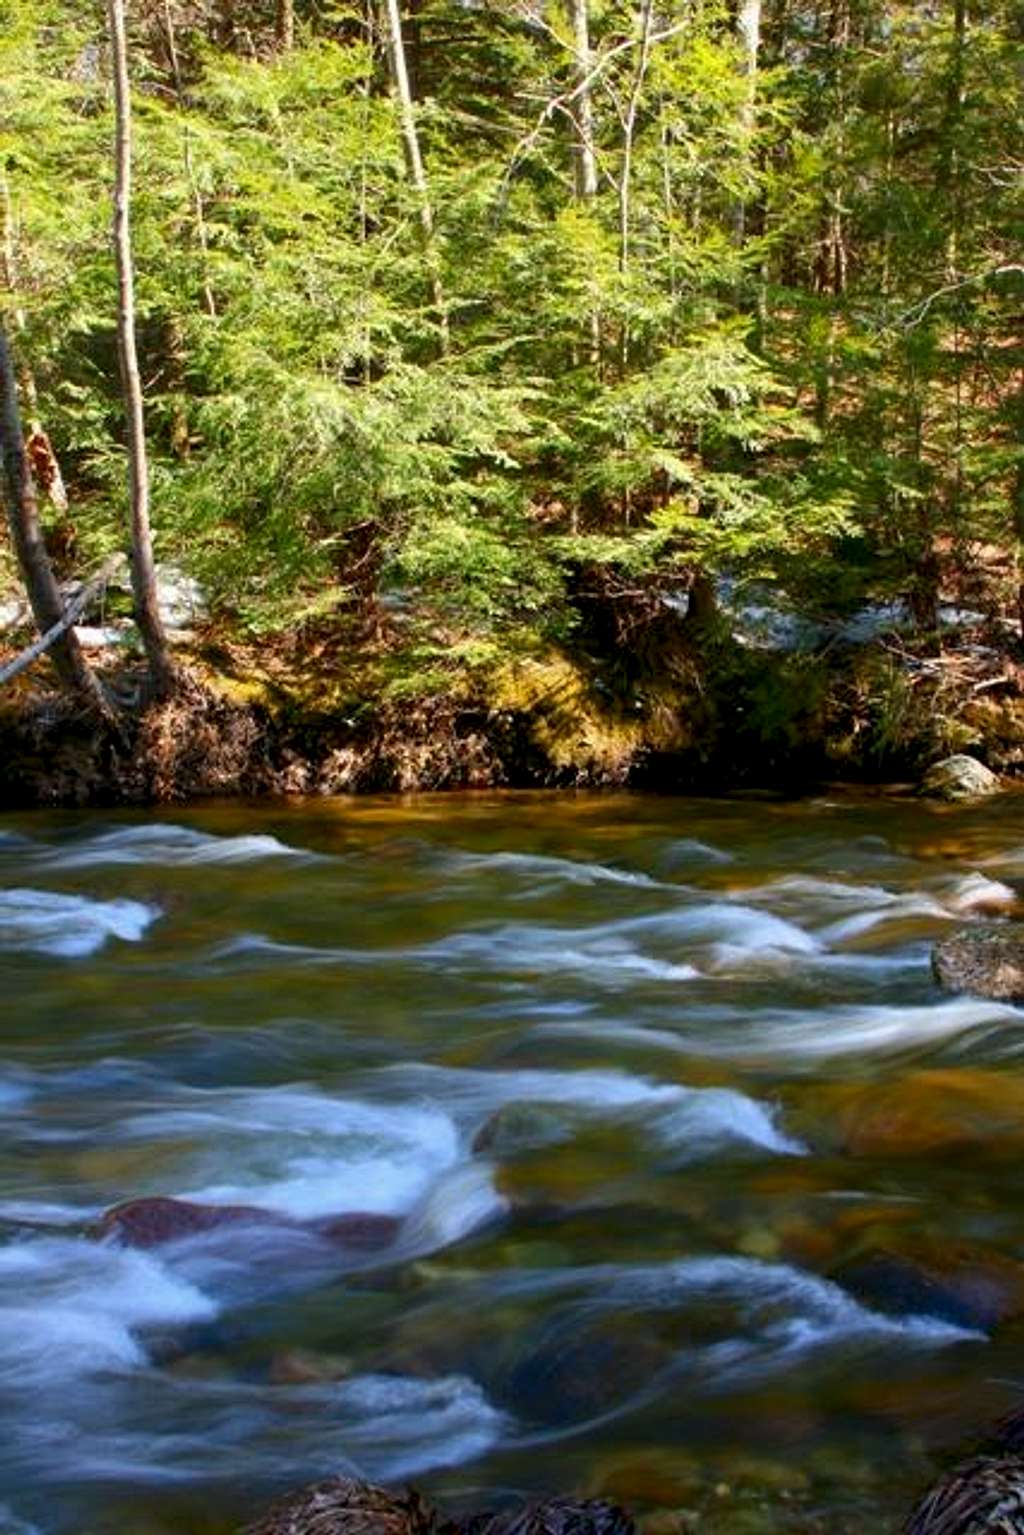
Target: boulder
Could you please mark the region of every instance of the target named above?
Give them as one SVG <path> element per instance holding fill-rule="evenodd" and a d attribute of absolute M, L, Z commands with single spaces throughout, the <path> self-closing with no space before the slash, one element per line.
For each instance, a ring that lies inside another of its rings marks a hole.
<path fill-rule="evenodd" d="M 948 991 L 964 992 L 1005 1001 L 1024 1001 L 1024 923 L 976 923 L 956 929 L 936 945 L 932 957 L 933 971 L 940 985 Z"/>
<path fill-rule="evenodd" d="M 303 1489 L 279 1500 L 260 1518 L 246 1528 L 244 1535 L 433 1535 L 438 1527 L 436 1515 L 414 1490 L 406 1489 L 394 1493 L 377 1486 L 346 1477 L 336 1477 Z"/>
<path fill-rule="evenodd" d="M 947 1472 L 918 1502 L 904 1526 L 904 1535 L 1024 1535 L 1024 1460 L 1016 1456 L 979 1456 Z"/>
<path fill-rule="evenodd" d="M 925 796 L 948 801 L 966 801 L 985 797 L 999 791 L 1000 781 L 996 774 L 975 758 L 966 754 L 955 754 L 932 765 L 925 774 L 920 786 L 920 793 Z"/>
<path fill-rule="evenodd" d="M 635 1535 L 635 1527 L 632 1517 L 615 1503 L 602 1499 L 553 1498 L 528 1505 L 518 1510 L 500 1513 L 490 1517 L 478 1515 L 462 1524 L 462 1535 Z"/>

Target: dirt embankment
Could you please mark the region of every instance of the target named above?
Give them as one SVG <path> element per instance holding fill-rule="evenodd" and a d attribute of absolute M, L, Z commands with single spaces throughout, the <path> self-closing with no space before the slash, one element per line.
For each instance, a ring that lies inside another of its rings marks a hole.
<path fill-rule="evenodd" d="M 518 658 L 484 672 L 451 671 L 403 687 L 372 667 L 329 677 L 315 662 L 272 674 L 254 657 L 235 657 L 229 670 L 195 654 L 182 658 L 182 687 L 166 704 L 144 704 L 140 677 L 127 668 L 107 675 L 109 691 L 119 702 L 116 727 L 100 725 L 50 688 L 45 667 L 0 698 L 0 803 L 3 807 L 164 802 L 216 796 L 313 795 L 462 788 L 634 786 L 672 791 L 712 791 L 745 786 L 800 790 L 822 779 L 878 780 L 916 777 L 928 763 L 953 751 L 972 751 L 998 773 L 1024 773 L 1024 689 L 1019 665 L 1010 658 L 982 678 L 956 655 L 917 670 L 895 665 L 890 654 L 870 649 L 849 656 L 793 657 L 744 651 L 734 646 L 628 678 L 560 652 Z"/>

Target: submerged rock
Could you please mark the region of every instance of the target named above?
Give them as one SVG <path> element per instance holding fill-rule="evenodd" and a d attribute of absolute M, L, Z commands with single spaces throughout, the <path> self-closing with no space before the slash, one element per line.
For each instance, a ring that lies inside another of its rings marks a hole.
<path fill-rule="evenodd" d="M 516 1416 L 544 1424 L 560 1426 L 597 1417 L 634 1395 L 642 1392 L 674 1356 L 670 1346 L 650 1332 L 649 1319 L 619 1316 L 586 1325 L 557 1319 L 544 1325 L 528 1344 L 499 1390 Z"/>
<path fill-rule="evenodd" d="M 1024 1459 L 1016 1456 L 979 1456 L 958 1466 L 941 1478 L 916 1505 L 904 1527 L 904 1535 L 1024 1535 Z"/>
<path fill-rule="evenodd" d="M 1017 1159 L 1024 1148 L 1024 1080 L 1004 1070 L 963 1065 L 952 1068 L 936 1067 L 914 1070 L 887 1082 L 827 1084 L 812 1091 L 798 1129 L 809 1138 L 853 1156 L 891 1160 L 935 1155 L 979 1146 L 1008 1159 Z"/>
<path fill-rule="evenodd" d="M 312 1229 L 331 1242 L 356 1251 L 375 1252 L 389 1246 L 395 1239 L 402 1223 L 397 1216 L 367 1212 L 358 1212 L 323 1218 L 311 1223 Z"/>
<path fill-rule="evenodd" d="M 949 801 L 961 801 L 987 797 L 1000 789 L 1000 781 L 996 774 L 975 758 L 966 754 L 955 754 L 933 765 L 926 773 L 920 785 L 921 795 Z"/>
<path fill-rule="evenodd" d="M 1024 1314 L 1024 1266 L 985 1250 L 954 1249 L 945 1251 L 938 1247 L 932 1252 L 908 1254 L 881 1249 L 853 1259 L 833 1270 L 829 1276 L 868 1307 L 890 1313 L 925 1315 L 968 1329 L 987 1332 Z"/>
<path fill-rule="evenodd" d="M 280 1499 L 258 1520 L 246 1527 L 244 1535 L 432 1535 L 438 1528 L 436 1515 L 413 1489 L 405 1489 L 394 1493 L 375 1485 L 344 1477 L 338 1477 L 308 1487 Z"/>
<path fill-rule="evenodd" d="M 128 1201 L 105 1212 L 98 1224 L 99 1236 L 115 1238 L 128 1246 L 145 1249 L 233 1227 L 251 1227 L 306 1234 L 354 1252 L 377 1252 L 394 1242 L 401 1223 L 397 1217 L 369 1212 L 351 1212 L 304 1222 L 261 1207 L 240 1205 L 209 1205 L 167 1196 L 148 1196 Z"/>
<path fill-rule="evenodd" d="M 1024 1001 L 1024 924 L 1005 924 L 974 924 L 957 929 L 937 944 L 933 952 L 932 963 L 936 978 L 946 990 L 970 993 L 1004 1001 Z"/>
<path fill-rule="evenodd" d="M 166 1196 L 151 1196 L 128 1201 L 105 1212 L 99 1222 L 99 1235 L 117 1239 L 128 1246 L 146 1249 L 235 1225 L 292 1226 L 292 1221 L 257 1207 L 228 1205 L 221 1206 L 205 1205 Z"/>

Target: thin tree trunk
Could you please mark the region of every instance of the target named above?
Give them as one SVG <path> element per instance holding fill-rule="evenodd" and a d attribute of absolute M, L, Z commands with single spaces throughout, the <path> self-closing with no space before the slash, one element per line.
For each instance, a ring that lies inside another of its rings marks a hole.
<path fill-rule="evenodd" d="M 848 262 L 841 187 L 834 186 L 824 189 L 827 202 L 819 244 L 815 284 L 819 292 L 830 300 L 827 336 L 816 389 L 816 424 L 824 432 L 829 421 L 835 384 L 836 360 L 839 337 L 839 304 L 846 290 Z M 829 15 L 828 32 L 829 65 L 833 77 L 832 116 L 837 128 L 837 152 L 841 162 L 843 158 L 847 108 L 846 78 L 851 31 L 850 0 L 833 0 Z"/>
<path fill-rule="evenodd" d="M 59 512 L 67 513 L 68 499 L 60 465 L 49 437 L 42 424 L 38 404 L 38 394 L 34 374 L 27 364 L 22 360 L 17 372 L 27 417 L 28 427 L 26 446 L 36 486 Z M 5 171 L 0 167 L 0 213 L 2 217 L 2 260 L 5 286 L 11 295 L 17 295 L 18 281 L 14 218 L 10 188 Z M 16 298 L 13 313 L 14 329 L 19 336 L 25 329 L 25 312 Z"/>
<path fill-rule="evenodd" d="M 582 204 L 587 204 L 597 197 L 599 183 L 595 139 L 595 128 L 592 91 L 590 78 L 594 66 L 589 33 L 589 0 L 568 0 L 569 14 L 573 35 L 573 89 L 575 97 L 574 123 L 575 131 L 574 158 L 574 181 L 576 200 Z M 601 354 L 601 320 L 597 310 L 593 309 L 589 317 L 590 339 L 590 359 L 595 368 L 600 370 Z"/>
<path fill-rule="evenodd" d="M 639 17 L 640 41 L 637 64 L 625 110 L 621 115 L 623 147 L 618 189 L 619 235 L 619 269 L 622 276 L 627 277 L 630 266 L 630 253 L 632 174 L 637 115 L 650 61 L 653 14 L 653 0 L 641 0 Z M 623 324 L 621 342 L 621 362 L 624 370 L 628 362 L 630 345 L 630 330 L 627 318 Z"/>
<path fill-rule="evenodd" d="M 622 115 L 623 143 L 622 163 L 619 184 L 619 269 L 624 276 L 628 273 L 630 261 L 630 231 L 632 170 L 637 114 L 650 60 L 653 11 L 653 0 L 642 0 L 639 19 L 640 31 L 640 43 L 637 65 L 625 111 Z"/>
<path fill-rule="evenodd" d="M 35 487 L 22 433 L 14 365 L 6 334 L 0 329 L 0 444 L 3 460 L 3 480 L 12 540 L 38 631 L 42 636 L 65 620 L 64 605 L 42 537 Z M 70 630 L 62 633 L 49 650 L 61 683 L 101 715 L 109 712 L 99 683 L 87 663 L 76 636 Z"/>
<path fill-rule="evenodd" d="M 424 253 L 428 269 L 429 284 L 440 333 L 442 354 L 447 354 L 449 343 L 448 313 L 440 271 L 429 187 L 421 151 L 405 54 L 399 0 L 384 0 L 387 57 L 393 85 L 399 107 L 400 127 L 407 172 L 417 198 Z"/>
<path fill-rule="evenodd" d="M 582 201 L 595 197 L 598 190 L 598 175 L 594 134 L 594 119 L 592 93 L 589 79 L 593 65 L 589 34 L 588 0 L 569 0 L 570 18 L 573 30 L 573 67 L 576 98 L 575 116 L 576 132 L 575 159 L 575 184 L 577 198 Z"/>
<path fill-rule="evenodd" d="M 275 40 L 279 52 L 288 52 L 294 47 L 294 0 L 277 0 L 275 18 Z"/>
<path fill-rule="evenodd" d="M 737 38 L 741 49 L 742 65 L 746 87 L 740 111 L 741 142 L 744 159 L 749 163 L 753 157 L 753 142 L 756 125 L 757 86 L 761 38 L 762 0 L 740 0 L 737 16 Z M 734 211 L 734 234 L 737 245 L 742 246 L 746 237 L 747 209 L 745 198 L 737 202 Z"/>
<path fill-rule="evenodd" d="M 145 434 L 143 395 L 137 355 L 135 329 L 134 280 L 130 228 L 131 166 L 131 110 L 125 27 L 124 0 L 107 0 L 114 74 L 116 123 L 113 234 L 118 277 L 118 350 L 126 416 L 132 539 L 131 567 L 135 614 L 145 648 L 153 690 L 158 697 L 165 697 L 174 689 L 175 677 L 158 605 L 149 512 L 149 478 Z"/>

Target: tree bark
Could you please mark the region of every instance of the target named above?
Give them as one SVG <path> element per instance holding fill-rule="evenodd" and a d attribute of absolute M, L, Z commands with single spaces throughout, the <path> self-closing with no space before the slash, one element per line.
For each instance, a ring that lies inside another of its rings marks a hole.
<path fill-rule="evenodd" d="M 389 69 L 399 108 L 400 129 L 408 176 L 417 198 L 423 248 L 428 269 L 429 285 L 439 328 L 442 355 L 447 353 L 449 344 L 449 329 L 447 307 L 440 273 L 430 192 L 420 145 L 405 53 L 399 0 L 384 0 L 386 44 Z"/>
<path fill-rule="evenodd" d="M 753 142 L 756 125 L 757 97 L 757 85 L 761 40 L 762 0 L 740 0 L 736 24 L 746 87 L 741 108 L 740 124 L 744 158 L 749 161 L 753 159 Z M 739 200 L 734 211 L 734 232 L 737 245 L 742 245 L 746 235 L 747 209 L 745 200 Z"/>
<path fill-rule="evenodd" d="M 575 185 L 577 198 L 582 201 L 596 197 L 598 189 L 598 175 L 594 131 L 593 99 L 589 78 L 593 65 L 589 33 L 588 0 L 569 0 L 570 19 L 573 31 L 573 53 L 574 89 L 576 93 L 575 117 L 576 133 L 575 158 Z"/>
<path fill-rule="evenodd" d="M 13 359 L 6 334 L 0 329 L 0 448 L 3 460 L 3 480 L 12 540 L 37 627 L 42 636 L 65 620 L 64 605 L 44 543 L 39 522 L 36 492 L 22 432 Z M 67 630 L 53 643 L 50 653 L 61 683 L 101 715 L 109 711 L 98 681 L 88 665 L 76 636 Z"/>
<path fill-rule="evenodd" d="M 135 328 L 134 277 L 130 228 L 131 172 L 131 108 L 123 0 L 107 0 L 115 89 L 115 172 L 113 234 L 118 280 L 118 351 L 126 417 L 131 519 L 131 568 L 135 615 L 146 653 L 153 690 L 157 697 L 165 697 L 173 690 L 175 678 L 157 599 L 149 509 L 149 476 L 145 435 L 143 394 L 137 356 Z"/>
<path fill-rule="evenodd" d="M 36 384 L 32 369 L 22 360 L 18 369 L 18 378 L 28 419 L 26 446 L 36 486 L 59 512 L 66 513 L 68 509 L 68 498 L 59 462 L 40 417 Z M 4 282 L 8 291 L 15 299 L 13 318 L 15 332 L 20 335 L 25 329 L 25 313 L 17 297 L 18 281 L 14 217 L 9 183 L 5 171 L 0 167 L 0 213 L 2 217 L 2 257 Z"/>
<path fill-rule="evenodd" d="M 277 0 L 275 18 L 275 41 L 279 52 L 288 52 L 294 47 L 294 0 Z"/>

